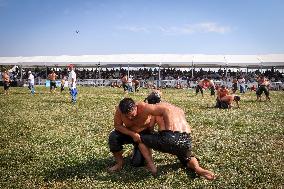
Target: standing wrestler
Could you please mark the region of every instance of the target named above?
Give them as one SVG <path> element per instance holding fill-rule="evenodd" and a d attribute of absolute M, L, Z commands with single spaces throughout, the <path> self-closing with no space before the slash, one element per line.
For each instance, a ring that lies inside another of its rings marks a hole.
<path fill-rule="evenodd" d="M 121 79 L 123 90 L 124 88 L 124 92 L 127 92 L 129 87 L 128 86 L 128 76 L 125 74 L 123 74 Z"/>
<path fill-rule="evenodd" d="M 134 85 L 134 91 L 137 92 L 139 91 L 140 85 L 140 81 L 138 79 L 134 78 L 132 81 L 132 82 Z"/>
<path fill-rule="evenodd" d="M 56 80 L 57 76 L 55 72 L 54 73 L 54 69 L 49 75 L 48 77 L 50 81 L 50 91 L 51 93 L 55 92 L 56 86 Z"/>
<path fill-rule="evenodd" d="M 60 89 L 61 93 L 64 91 L 65 87 L 65 79 L 66 79 L 64 75 L 62 75 L 61 84 L 61 91 Z"/>
<path fill-rule="evenodd" d="M 192 143 L 190 134 L 191 130 L 186 120 L 185 115 L 183 110 L 169 103 L 161 102 L 158 100 L 160 96 L 153 92 L 148 96 L 148 102 L 152 98 L 157 100 L 155 105 L 149 105 L 145 106 L 146 111 L 153 115 L 156 115 L 153 122 L 159 125 L 158 132 L 146 133 L 142 133 L 140 137 L 142 142 L 143 143 L 139 143 L 139 147 L 147 163 L 147 169 L 155 175 L 157 173 L 157 169 L 155 165 L 153 160 L 151 151 L 149 148 L 166 153 L 169 153 L 177 156 L 183 165 L 193 170 L 199 175 L 204 177 L 209 180 L 215 179 L 214 173 L 199 166 L 198 160 L 191 154 Z"/>
<path fill-rule="evenodd" d="M 261 75 L 258 81 L 259 85 L 259 86 L 256 92 L 257 98 L 257 100 L 261 101 L 261 96 L 264 91 L 265 97 L 266 95 L 266 100 L 270 100 L 268 87 L 270 83 L 268 79 L 262 75 L 262 77 Z"/>
<path fill-rule="evenodd" d="M 201 79 L 198 83 L 198 85 L 196 87 L 196 96 L 199 92 L 200 91 L 202 95 L 203 98 L 203 89 L 206 89 L 207 88 L 209 84 L 209 80 L 207 79 Z"/>
<path fill-rule="evenodd" d="M 215 96 L 215 85 L 213 80 L 211 79 L 209 79 L 208 86 L 210 90 L 210 94 L 211 96 Z"/>
<path fill-rule="evenodd" d="M 235 94 L 238 88 L 238 81 L 235 77 L 232 82 L 233 83 L 232 87 L 232 91 L 234 95 Z"/>
<path fill-rule="evenodd" d="M 9 94 L 10 81 L 10 77 L 9 76 L 8 71 L 4 71 L 2 75 L 2 77 L 4 88 L 4 94 L 7 95 Z"/>

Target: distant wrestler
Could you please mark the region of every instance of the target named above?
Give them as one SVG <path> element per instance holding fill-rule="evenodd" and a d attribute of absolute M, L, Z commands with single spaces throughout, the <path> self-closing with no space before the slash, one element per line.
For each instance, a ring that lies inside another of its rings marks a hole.
<path fill-rule="evenodd" d="M 134 78 L 132 81 L 132 82 L 134 86 L 134 91 L 137 92 L 139 91 L 140 85 L 140 81 L 138 79 Z"/>
<path fill-rule="evenodd" d="M 50 92 L 53 93 L 55 92 L 56 86 L 56 79 L 58 75 L 56 75 L 56 72 L 55 74 L 54 69 L 49 75 L 48 77 L 50 81 Z"/>
<path fill-rule="evenodd" d="M 127 92 L 129 87 L 128 86 L 128 76 L 125 74 L 123 74 L 121 78 L 122 86 L 124 90 L 124 92 Z"/>
<path fill-rule="evenodd" d="M 265 77 L 263 75 L 261 76 L 260 77 L 258 81 L 259 85 L 257 91 L 256 89 L 257 100 L 260 101 L 261 101 L 261 96 L 264 91 L 265 97 L 266 95 L 266 100 L 270 100 L 269 91 L 268 87 L 270 84 L 269 80 Z"/>
<path fill-rule="evenodd" d="M 198 83 L 198 85 L 196 87 L 196 96 L 199 92 L 200 90 L 201 93 L 203 98 L 203 89 L 206 89 L 209 85 L 209 80 L 207 79 L 201 79 Z"/>
<path fill-rule="evenodd" d="M 156 104 L 161 102 L 161 96 L 162 94 L 160 90 L 154 90 L 146 97 L 148 98 L 145 98 L 144 102 L 148 103 L 149 104 Z"/>
<path fill-rule="evenodd" d="M 229 109 L 233 107 L 232 104 L 234 101 L 236 104 L 238 109 L 239 107 L 239 105 L 240 97 L 235 95 L 227 95 L 222 98 L 221 99 L 221 104 L 222 104 L 220 108 L 225 109 Z"/>
<path fill-rule="evenodd" d="M 232 91 L 234 95 L 235 94 L 238 88 L 238 81 L 235 77 L 232 82 L 233 83 L 232 87 Z"/>
<path fill-rule="evenodd" d="M 208 86 L 210 90 L 210 94 L 211 96 L 215 96 L 215 85 L 213 80 L 211 78 L 208 83 Z"/>
<path fill-rule="evenodd" d="M 3 84 L 4 88 L 4 94 L 7 95 L 9 94 L 10 82 L 10 77 L 8 71 L 4 71 L 2 75 Z"/>
<path fill-rule="evenodd" d="M 228 95 L 229 95 L 229 90 L 225 87 L 227 86 L 223 85 L 217 90 L 217 93 L 216 106 L 214 107 L 224 109 L 228 108 L 227 104 L 223 102 L 222 103 L 222 98 L 223 98 Z"/>

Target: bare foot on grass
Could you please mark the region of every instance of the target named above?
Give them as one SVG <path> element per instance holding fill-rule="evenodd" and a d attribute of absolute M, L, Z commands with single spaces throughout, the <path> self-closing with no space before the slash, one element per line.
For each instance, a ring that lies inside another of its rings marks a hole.
<path fill-rule="evenodd" d="M 108 171 L 111 172 L 116 172 L 121 170 L 123 165 L 121 164 L 116 164 L 113 166 L 108 168 Z"/>
<path fill-rule="evenodd" d="M 200 173 L 200 177 L 201 176 L 208 180 L 215 180 L 216 178 L 215 174 L 213 172 L 206 170 L 204 170 L 204 171 Z"/>
<path fill-rule="evenodd" d="M 148 171 L 150 171 L 153 176 L 156 176 L 157 174 L 157 168 L 154 164 L 152 165 L 147 164 L 145 167 Z"/>

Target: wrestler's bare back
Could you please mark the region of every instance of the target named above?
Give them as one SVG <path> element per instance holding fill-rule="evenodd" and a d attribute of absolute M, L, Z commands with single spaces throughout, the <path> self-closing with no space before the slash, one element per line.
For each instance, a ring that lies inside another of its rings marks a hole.
<path fill-rule="evenodd" d="M 164 102 L 162 102 L 156 105 L 160 106 L 164 106 L 164 107 L 169 109 L 169 115 L 172 120 L 173 125 L 165 125 L 164 121 L 162 116 L 155 116 L 155 121 L 158 125 L 159 129 L 158 129 L 159 131 L 166 130 L 177 131 L 182 132 L 191 133 L 191 130 L 187 121 L 186 120 L 184 112 L 182 109 L 171 104 Z"/>

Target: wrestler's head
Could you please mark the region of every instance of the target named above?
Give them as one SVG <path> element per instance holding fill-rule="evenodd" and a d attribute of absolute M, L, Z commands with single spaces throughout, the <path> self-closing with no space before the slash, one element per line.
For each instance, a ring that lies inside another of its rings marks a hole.
<path fill-rule="evenodd" d="M 221 89 L 225 89 L 226 87 L 227 86 L 223 85 L 222 84 Z"/>
<path fill-rule="evenodd" d="M 133 99 L 129 98 L 124 98 L 124 99 L 120 101 L 119 106 L 119 108 L 122 114 L 125 114 L 127 118 L 132 119 L 134 119 L 137 115 L 137 107 Z"/>
<path fill-rule="evenodd" d="M 154 91 L 152 92 L 151 92 L 148 96 L 144 101 L 144 102 L 148 102 L 148 104 L 155 104 L 160 102 L 161 100 L 161 96 L 159 92 L 158 91 Z"/>
<path fill-rule="evenodd" d="M 238 101 L 236 102 L 240 101 L 240 96 L 234 96 L 234 101 Z"/>

